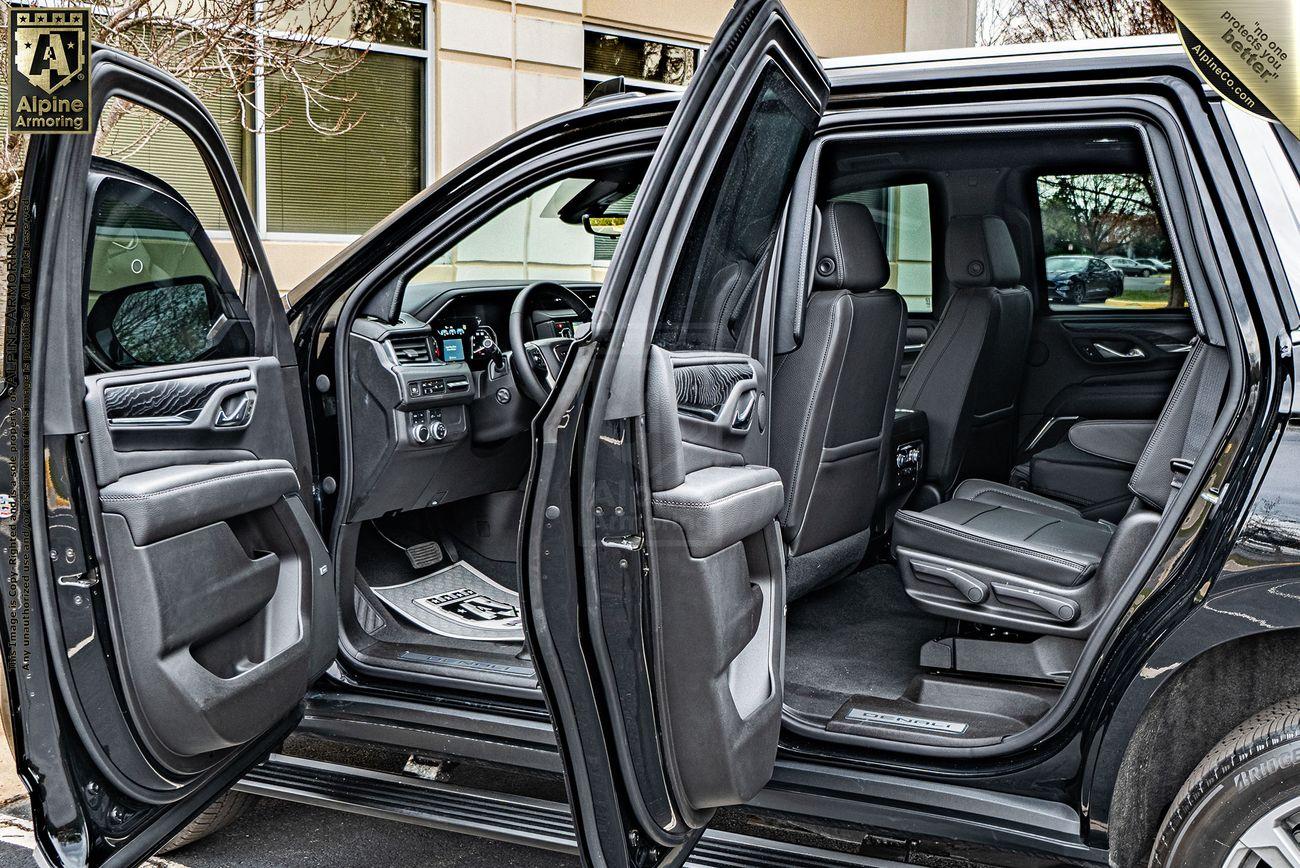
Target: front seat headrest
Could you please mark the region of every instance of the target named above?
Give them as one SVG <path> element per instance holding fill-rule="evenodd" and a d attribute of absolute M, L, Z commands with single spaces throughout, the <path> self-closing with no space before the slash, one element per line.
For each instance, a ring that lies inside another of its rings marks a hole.
<path fill-rule="evenodd" d="M 874 220 L 868 208 L 860 203 L 848 201 L 833 201 L 824 206 L 815 269 L 814 290 L 845 289 L 857 293 L 879 290 L 889 281 L 890 266 Z"/>
<path fill-rule="evenodd" d="M 1005 288 L 1018 285 L 1021 277 L 1019 260 L 1006 223 L 995 215 L 955 217 L 948 223 L 945 259 L 948 280 L 952 285 L 964 287 L 983 286 Z"/>

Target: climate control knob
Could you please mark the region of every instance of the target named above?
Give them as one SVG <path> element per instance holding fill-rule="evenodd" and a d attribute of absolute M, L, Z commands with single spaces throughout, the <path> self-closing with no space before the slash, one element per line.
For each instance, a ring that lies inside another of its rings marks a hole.
<path fill-rule="evenodd" d="M 410 432 L 412 440 L 418 445 L 423 445 L 429 442 L 433 434 L 428 424 L 420 422 L 413 425 Z M 441 423 L 436 424 L 441 425 Z"/>
<path fill-rule="evenodd" d="M 431 426 L 431 434 L 433 442 L 438 442 L 444 440 L 448 433 L 447 429 L 444 423 L 440 421 L 434 421 Z"/>

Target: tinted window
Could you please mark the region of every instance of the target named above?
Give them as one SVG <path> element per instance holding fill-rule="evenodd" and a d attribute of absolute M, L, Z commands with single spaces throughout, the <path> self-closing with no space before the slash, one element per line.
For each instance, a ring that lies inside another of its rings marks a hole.
<path fill-rule="evenodd" d="M 731 155 L 713 177 L 673 273 L 654 342 L 670 349 L 718 349 L 725 330 L 731 335 L 731 349 L 744 322 L 757 280 L 752 278 L 765 265 L 791 180 L 808 141 L 817 115 L 780 72 L 770 68 L 759 81 L 756 100 L 725 152 Z M 721 297 L 724 292 L 739 293 L 731 299 Z"/>
<path fill-rule="evenodd" d="M 246 328 L 228 320 L 243 319 L 241 306 L 218 255 L 194 215 L 175 198 L 133 180 L 107 176 L 100 179 L 96 195 L 85 298 L 87 348 L 100 368 L 117 369 L 188 362 L 204 357 L 235 357 L 249 354 Z"/>
<path fill-rule="evenodd" d="M 1158 207 L 1152 178 L 1138 173 L 1107 173 L 1103 174 L 1057 174 L 1038 177 L 1037 189 L 1046 259 L 1043 264 L 1052 309 L 1126 310 L 1181 309 L 1187 305 L 1181 276 L 1173 262 L 1173 250 Z"/>
<path fill-rule="evenodd" d="M 90 176 L 93 204 L 84 294 L 85 346 L 94 370 L 112 370 L 244 356 L 252 352 L 247 318 L 220 248 L 240 278 L 243 267 L 228 233 L 218 228 L 209 233 L 199 214 L 218 227 L 227 225 L 206 166 L 187 134 L 163 119 L 134 105 L 119 113 L 118 125 L 129 119 L 131 131 L 142 131 L 141 147 L 146 149 L 164 141 L 173 152 L 188 154 L 185 171 L 177 178 L 188 192 L 184 195 L 173 185 L 136 163 L 141 152 L 121 153 L 122 126 L 99 130 L 96 155 L 110 153 L 123 160 L 96 158 Z M 192 197 L 204 204 L 198 213 L 188 202 Z"/>

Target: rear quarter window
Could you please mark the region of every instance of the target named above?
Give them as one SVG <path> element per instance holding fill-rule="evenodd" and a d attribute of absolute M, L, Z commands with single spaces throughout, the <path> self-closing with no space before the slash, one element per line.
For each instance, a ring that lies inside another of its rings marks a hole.
<path fill-rule="evenodd" d="M 1187 306 L 1186 291 L 1157 202 L 1154 183 L 1148 174 L 1118 173 L 1042 174 L 1036 181 L 1044 254 L 1039 270 L 1045 280 L 1048 303 L 1053 310 L 1100 312 L 1180 310 Z"/>

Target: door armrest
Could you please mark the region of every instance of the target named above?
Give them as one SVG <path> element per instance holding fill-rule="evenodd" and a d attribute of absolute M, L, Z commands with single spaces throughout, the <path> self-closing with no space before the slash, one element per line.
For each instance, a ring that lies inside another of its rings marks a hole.
<path fill-rule="evenodd" d="M 125 476 L 101 490 L 100 501 L 103 512 L 121 515 L 126 520 L 135 544 L 141 546 L 270 506 L 284 496 L 298 491 L 298 480 L 291 464 L 286 460 L 270 459 L 166 467 Z"/>
<path fill-rule="evenodd" d="M 708 467 L 686 474 L 683 484 L 652 495 L 652 509 L 656 518 L 674 522 L 681 527 L 692 557 L 706 557 L 761 531 L 774 521 L 784 502 L 784 489 L 778 471 L 766 466 L 746 465 L 734 467 Z"/>

